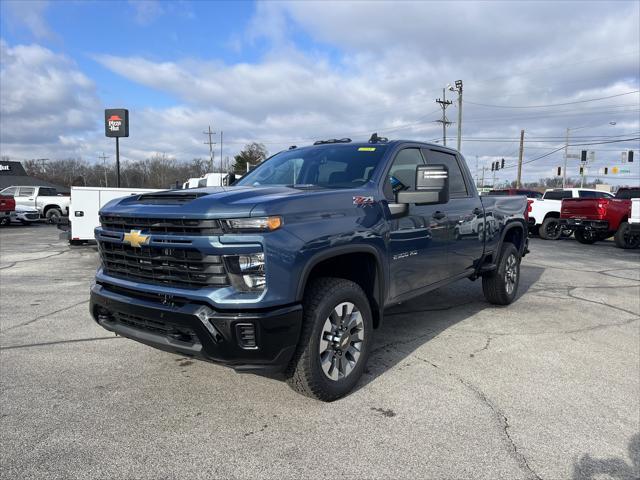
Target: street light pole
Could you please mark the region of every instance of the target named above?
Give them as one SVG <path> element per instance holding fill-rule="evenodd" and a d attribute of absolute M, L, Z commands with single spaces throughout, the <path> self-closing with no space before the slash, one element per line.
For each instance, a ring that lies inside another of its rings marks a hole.
<path fill-rule="evenodd" d="M 568 160 L 568 152 L 569 138 L 570 128 L 566 128 L 566 138 L 564 152 L 564 163 L 563 174 L 562 187 L 566 189 L 566 176 Z"/>

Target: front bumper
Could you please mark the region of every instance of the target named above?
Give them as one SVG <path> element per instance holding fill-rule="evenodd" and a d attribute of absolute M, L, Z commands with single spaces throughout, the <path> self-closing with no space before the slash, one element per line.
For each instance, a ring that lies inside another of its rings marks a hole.
<path fill-rule="evenodd" d="M 302 305 L 296 305 L 264 311 L 226 312 L 215 311 L 208 305 L 192 303 L 180 299 L 148 295 L 146 299 L 125 295 L 108 285 L 96 284 L 91 288 L 90 311 L 94 319 L 103 327 L 120 335 L 159 349 L 229 366 L 239 371 L 249 371 L 259 373 L 276 373 L 284 370 L 292 357 L 298 342 L 302 320 Z"/>
<path fill-rule="evenodd" d="M 600 231 L 609 231 L 609 226 L 608 221 L 604 220 L 593 220 L 578 218 L 570 218 L 568 219 L 560 219 L 560 224 L 569 228 L 576 229 L 588 229 Z"/>

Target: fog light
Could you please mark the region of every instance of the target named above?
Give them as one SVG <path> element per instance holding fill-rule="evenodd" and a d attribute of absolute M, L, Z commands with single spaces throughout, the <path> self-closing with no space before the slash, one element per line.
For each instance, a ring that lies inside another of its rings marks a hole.
<path fill-rule="evenodd" d="M 264 253 L 255 253 L 253 254 L 229 255 L 224 256 L 228 271 L 233 284 L 237 288 L 244 291 L 255 291 L 264 290 L 266 285 Z"/>

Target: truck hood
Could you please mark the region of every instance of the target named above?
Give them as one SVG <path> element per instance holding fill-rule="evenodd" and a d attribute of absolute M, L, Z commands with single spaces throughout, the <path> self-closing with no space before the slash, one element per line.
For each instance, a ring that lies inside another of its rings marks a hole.
<path fill-rule="evenodd" d="M 317 210 L 319 205 L 324 209 L 329 208 L 336 202 L 342 207 L 353 206 L 352 197 L 364 189 L 303 189 L 277 186 L 261 187 L 230 186 L 156 192 L 115 199 L 104 206 L 100 211 L 100 215 L 114 215 L 148 217 L 187 218 L 229 218 L 281 214 Z"/>

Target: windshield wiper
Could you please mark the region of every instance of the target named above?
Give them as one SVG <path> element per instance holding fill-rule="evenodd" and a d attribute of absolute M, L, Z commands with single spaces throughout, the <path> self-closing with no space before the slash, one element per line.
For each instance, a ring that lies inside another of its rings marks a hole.
<path fill-rule="evenodd" d="M 290 188 L 303 189 L 325 189 L 326 187 L 321 186 L 314 184 L 291 184 L 286 186 Z"/>

